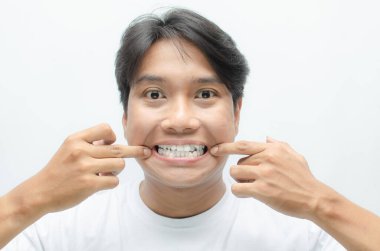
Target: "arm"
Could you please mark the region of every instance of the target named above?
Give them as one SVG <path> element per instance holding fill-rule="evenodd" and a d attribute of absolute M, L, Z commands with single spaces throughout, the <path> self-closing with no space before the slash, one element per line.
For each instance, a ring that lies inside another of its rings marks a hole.
<path fill-rule="evenodd" d="M 128 157 L 144 158 L 149 157 L 151 151 L 147 148 L 142 146 L 133 146 L 109 145 L 115 142 L 116 138 L 111 128 L 108 125 L 102 124 L 77 133 L 68 137 L 47 165 L 38 173 L 18 186 L 7 194 L 0 198 L 0 248 L 4 247 L 8 242 L 30 225 L 47 213 L 65 210 L 78 204 L 94 193 L 100 190 L 109 189 L 113 188 L 118 185 L 117 173 L 121 172 L 125 164 L 123 158 Z M 98 144 L 95 142 L 104 142 L 108 145 Z"/>
<path fill-rule="evenodd" d="M 266 143 L 260 143 L 244 141 L 221 144 L 211 149 L 211 153 L 217 156 L 232 154 L 244 154 L 248 156 L 239 160 L 237 165 L 230 168 L 231 176 L 238 182 L 232 186 L 232 192 L 239 197 L 253 197 L 265 203 L 279 212 L 295 217 L 309 219 L 318 225 L 332 236 L 348 250 L 366 250 L 371 251 L 380 250 L 380 218 L 372 213 L 356 205 L 329 187 L 317 180 L 312 174 L 304 157 L 292 149 L 287 143 L 281 142 L 268 138 Z"/>
<path fill-rule="evenodd" d="M 380 217 L 350 201 L 330 188 L 326 187 L 320 191 L 326 190 L 322 193 L 321 193 L 314 211 L 310 214 L 309 219 L 318 225 L 332 236 L 349 250 L 380 250 Z"/>
<path fill-rule="evenodd" d="M 10 241 L 18 234 L 45 214 L 46 214 L 40 206 L 37 198 L 33 198 L 27 195 L 29 194 L 28 190 L 33 188 L 32 184 L 35 182 L 32 180 L 36 178 L 34 177 L 27 181 L 26 181 L 14 189 L 10 192 L 0 198 L 0 249 L 6 245 Z"/>

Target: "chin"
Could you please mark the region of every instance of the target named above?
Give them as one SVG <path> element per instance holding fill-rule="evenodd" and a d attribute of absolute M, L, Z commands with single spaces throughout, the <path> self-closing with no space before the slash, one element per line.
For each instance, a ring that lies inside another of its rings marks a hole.
<path fill-rule="evenodd" d="M 212 184 L 216 182 L 222 178 L 223 168 L 227 158 L 224 158 L 224 160 L 220 160 L 214 159 L 214 161 L 206 161 L 210 162 L 205 165 L 199 166 L 181 166 L 183 165 L 176 166 L 170 165 L 164 166 L 151 163 L 153 161 L 145 160 L 140 160 L 138 161 L 144 172 L 145 177 L 145 181 L 149 182 L 153 182 L 157 185 L 169 188 L 180 189 L 186 189 L 207 186 Z"/>

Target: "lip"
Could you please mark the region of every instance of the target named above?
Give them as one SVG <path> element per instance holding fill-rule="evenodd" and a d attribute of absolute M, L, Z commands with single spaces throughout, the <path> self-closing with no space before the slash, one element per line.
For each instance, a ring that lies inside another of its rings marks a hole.
<path fill-rule="evenodd" d="M 158 145 L 204 145 L 209 149 L 208 145 L 201 141 L 191 140 L 165 140 L 167 141 L 162 141 L 155 143 L 155 144 L 152 148 L 153 156 L 159 160 L 164 162 L 168 164 L 179 165 L 183 166 L 184 165 L 190 165 L 209 157 L 209 150 L 206 152 L 202 155 L 194 158 L 194 157 L 189 158 L 187 157 L 174 158 L 170 158 L 160 155 L 157 151 L 155 146 Z"/>

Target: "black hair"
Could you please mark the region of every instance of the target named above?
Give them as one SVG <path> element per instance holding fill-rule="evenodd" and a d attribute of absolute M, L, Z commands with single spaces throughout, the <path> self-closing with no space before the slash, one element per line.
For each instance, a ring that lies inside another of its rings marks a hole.
<path fill-rule="evenodd" d="M 243 96 L 244 86 L 249 70 L 245 57 L 241 54 L 232 38 L 215 24 L 202 16 L 192 11 L 185 9 L 173 8 L 168 11 L 161 17 L 154 14 L 145 15 L 138 18 L 133 21 L 126 30 L 122 37 L 120 49 L 118 50 L 115 65 L 115 73 L 121 100 L 124 110 L 126 110 L 128 103 L 129 92 L 134 80 L 136 71 L 139 66 L 146 51 L 157 41 L 163 39 L 175 40 L 176 39 L 183 39 L 195 45 L 205 56 L 223 84 L 225 84 L 232 96 L 234 106 L 239 98 Z"/>

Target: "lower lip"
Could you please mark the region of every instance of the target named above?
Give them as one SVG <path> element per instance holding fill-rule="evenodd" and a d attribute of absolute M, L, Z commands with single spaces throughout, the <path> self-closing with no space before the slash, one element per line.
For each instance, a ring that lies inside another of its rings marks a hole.
<path fill-rule="evenodd" d="M 154 147 L 153 156 L 156 157 L 158 159 L 167 163 L 174 164 L 192 164 L 197 162 L 205 158 L 209 155 L 208 151 L 202 155 L 197 157 L 193 157 L 189 158 L 190 157 L 171 158 L 160 155 Z"/>

